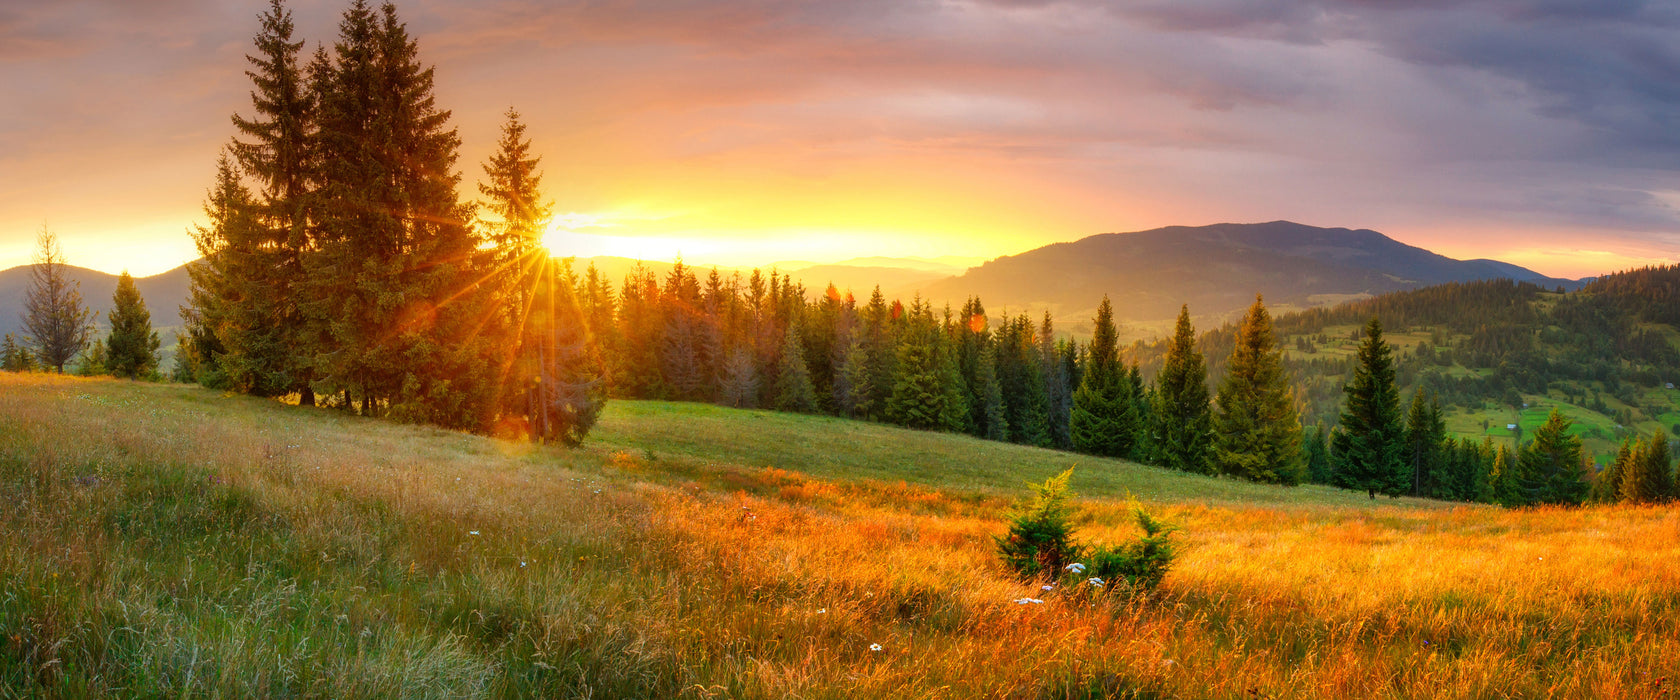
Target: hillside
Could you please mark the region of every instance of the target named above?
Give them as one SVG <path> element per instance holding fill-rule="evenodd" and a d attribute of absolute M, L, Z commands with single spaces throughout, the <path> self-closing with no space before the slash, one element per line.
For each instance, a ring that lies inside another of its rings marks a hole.
<path fill-rule="evenodd" d="M 1398 380 L 1406 400 L 1419 388 L 1439 398 L 1447 410 L 1448 426 L 1455 434 L 1479 440 L 1485 437 L 1512 445 L 1557 407 L 1575 422 L 1574 431 L 1601 463 L 1606 463 L 1624 438 L 1661 429 L 1680 437 L 1680 307 L 1680 266 L 1608 274 L 1575 291 L 1563 293 L 1533 284 L 1495 281 L 1444 284 L 1320 309 L 1279 315 L 1275 321 L 1296 394 L 1305 406 L 1304 420 L 1333 424 L 1341 407 L 1343 387 L 1363 323 L 1374 315 L 1384 323 L 1387 341 L 1394 347 Z M 1234 326 L 1207 329 L 1199 344 L 1209 361 L 1211 385 L 1216 386 L 1234 340 Z M 1166 350 L 1164 341 L 1136 342 L 1125 354 L 1152 376 Z"/>
<path fill-rule="evenodd" d="M 150 311 L 154 328 L 170 329 L 180 325 L 178 310 L 187 298 L 189 278 L 184 265 L 160 274 L 136 279 L 136 286 Z M 0 271 L 0 333 L 21 333 L 23 328 L 21 319 L 33 266 L 21 266 Z M 76 266 L 66 266 L 70 278 L 79 284 L 84 303 L 99 314 L 98 321 L 102 328 L 111 307 L 118 276 Z M 173 345 L 172 338 L 164 332 L 165 345 Z"/>
<path fill-rule="evenodd" d="M 1316 487 L 1291 489 L 1189 476 L 1118 462 L 836 419 L 652 402 L 614 402 L 584 450 L 558 451 L 238 397 L 192 387 L 0 373 L 0 529 L 0 680 L 4 696 L 619 697 L 1556 697 L 1650 697 L 1680 672 L 1675 510 L 1648 508 L 1507 511 L 1403 499 L 1378 501 Z M 1021 485 L 1076 461 L 1080 538 L 1113 542 L 1132 537 L 1126 491 L 1180 527 L 1180 560 L 1152 596 L 1103 593 L 1077 577 L 1050 591 L 1010 578 L 993 558 L 991 539 Z"/>
<path fill-rule="evenodd" d="M 1367 296 L 1449 282 L 1507 277 L 1551 286 L 1576 284 L 1566 280 L 1552 279 L 1521 267 L 1488 260 L 1459 261 L 1395 241 L 1375 231 L 1312 227 L 1285 221 L 1260 224 L 1221 224 L 1197 227 L 1176 226 L 1139 232 L 1102 234 L 992 260 L 963 274 L 919 289 L 927 299 L 960 301 L 979 295 L 990 309 L 1039 312 L 1046 308 L 1075 328 L 1087 323 L 1104 294 L 1112 299 L 1124 338 L 1139 339 L 1160 335 L 1185 303 L 1203 326 L 1234 319 L 1261 292 L 1276 310 L 1304 309 Z"/>

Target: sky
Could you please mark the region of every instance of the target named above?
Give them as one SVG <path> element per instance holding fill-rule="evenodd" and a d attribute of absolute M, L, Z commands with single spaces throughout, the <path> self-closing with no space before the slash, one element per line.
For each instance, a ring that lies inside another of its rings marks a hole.
<path fill-rule="evenodd" d="M 1621 0 L 1294 0 L 587 0 L 399 0 L 397 7 L 437 74 L 437 97 L 460 131 L 463 196 L 473 196 L 506 109 L 517 108 L 528 123 L 558 217 L 553 245 L 566 255 L 610 254 L 736 266 L 882 255 L 984 259 L 1099 233 L 1184 225 L 1287 219 L 1317 226 L 1369 228 L 1455 258 L 1499 258 L 1554 276 L 1581 277 L 1680 257 L 1680 4 Z M 0 269 L 28 262 L 43 225 L 58 235 L 71 264 L 145 276 L 195 258 L 191 235 L 235 113 L 251 114 L 244 58 L 266 3 L 255 0 L 0 0 Z M 302 38 L 331 44 L 344 0 L 290 0 Z"/>

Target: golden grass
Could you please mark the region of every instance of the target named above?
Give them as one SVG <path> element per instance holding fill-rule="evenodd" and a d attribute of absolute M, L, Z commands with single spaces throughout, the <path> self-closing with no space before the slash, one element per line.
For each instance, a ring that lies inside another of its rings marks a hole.
<path fill-rule="evenodd" d="M 1511 511 L 1238 484 L 1089 459 L 1081 535 L 1114 542 L 1133 535 L 1123 494 L 1129 490 L 1183 528 L 1184 556 L 1153 597 L 1095 596 L 1075 585 L 1048 594 L 1006 576 L 989 546 L 1016 483 L 1062 468 L 1055 453 L 864 425 L 662 404 L 615 403 L 593 444 L 575 452 L 542 449 L 169 386 L 0 373 L 0 608 L 0 696 L 184 695 L 352 697 L 533 696 L 590 697 L 1430 697 L 1652 698 L 1680 674 L 1680 515 L 1660 507 Z M 680 435 L 683 422 L 710 442 Z"/>

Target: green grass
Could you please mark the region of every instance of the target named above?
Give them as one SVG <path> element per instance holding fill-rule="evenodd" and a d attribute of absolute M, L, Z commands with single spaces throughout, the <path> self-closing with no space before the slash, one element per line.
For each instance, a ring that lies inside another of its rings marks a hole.
<path fill-rule="evenodd" d="M 1041 450 L 839 420 L 653 402 L 614 401 L 583 450 L 549 449 L 168 385 L 0 374 L 0 569 L 0 697 L 561 697 L 592 698 L 1329 697 L 1653 697 L 1680 669 L 1680 513 L 1652 507 L 1520 511 L 1247 484 Z M 1100 594 L 1071 576 L 1047 592 L 1002 570 L 991 545 L 1022 485 L 1076 463 L 1079 538 L 1113 543 L 1135 536 L 1127 493 L 1180 527 L 1181 557 L 1160 588 L 1149 595 Z"/>
<path fill-rule="evenodd" d="M 1129 496 L 1160 503 L 1193 500 L 1230 504 L 1309 506 L 1358 503 L 1365 495 L 1316 485 L 1285 489 L 1230 479 L 1189 474 L 1117 460 L 996 442 L 959 435 L 908 430 L 884 425 L 822 416 L 808 416 L 768 411 L 742 411 L 701 404 L 642 401 L 610 402 L 591 440 L 609 450 L 649 451 L 669 470 L 696 475 L 726 464 L 735 469 L 776 468 L 831 480 L 900 482 L 970 494 L 1015 495 L 1029 482 L 1039 482 L 1068 468 L 1075 468 L 1074 491 L 1090 497 L 1123 498 Z M 1403 500 L 1413 506 L 1433 505 L 1429 501 Z"/>

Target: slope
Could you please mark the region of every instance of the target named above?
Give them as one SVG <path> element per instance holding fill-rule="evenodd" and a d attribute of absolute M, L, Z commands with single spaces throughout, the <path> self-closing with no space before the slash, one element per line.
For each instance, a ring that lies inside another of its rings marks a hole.
<path fill-rule="evenodd" d="M 1326 492 L 1233 484 L 1235 501 L 1197 497 L 1196 488 L 1218 482 L 1161 474 L 1154 508 L 1181 527 L 1182 556 L 1159 590 L 1146 597 L 1107 592 L 1071 575 L 1050 590 L 1008 577 L 992 557 L 990 537 L 1001 531 L 1010 483 L 1057 469 L 1041 451 L 839 421 L 652 403 L 613 403 L 598 439 L 579 451 L 557 451 L 169 385 L 0 373 L 0 529 L 0 654 L 0 695 L 12 696 L 809 697 L 1638 697 L 1656 695 L 1680 670 L 1680 620 L 1672 612 L 1680 559 L 1667 553 L 1680 513 L 1650 508 L 1514 511 L 1402 501 L 1323 500 Z M 1104 496 L 1080 502 L 1079 536 L 1110 543 L 1134 535 L 1126 502 Z M 1111 486 L 1148 488 L 1144 467 L 1082 459 L 1079 473 L 1113 472 Z M 909 484 L 841 472 L 872 469 L 915 476 Z M 845 447 L 867 443 L 872 454 L 851 457 Z M 876 465 L 898 445 L 916 447 Z"/>

